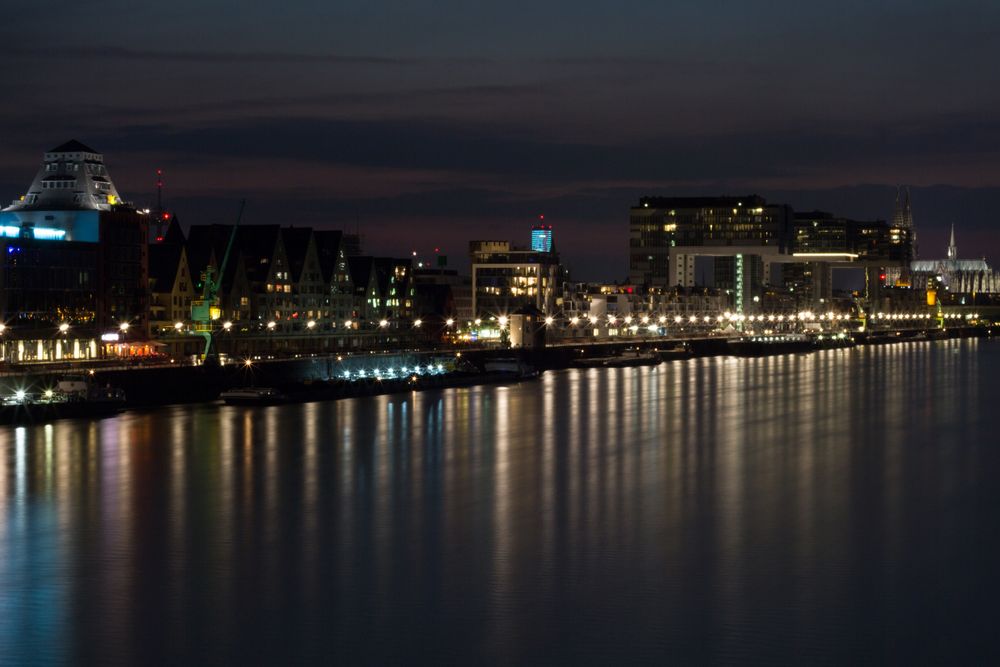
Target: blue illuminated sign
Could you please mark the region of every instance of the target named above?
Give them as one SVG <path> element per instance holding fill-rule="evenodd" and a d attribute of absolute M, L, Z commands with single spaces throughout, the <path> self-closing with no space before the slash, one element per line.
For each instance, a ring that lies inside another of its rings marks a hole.
<path fill-rule="evenodd" d="M 63 240 L 66 235 L 65 230 L 42 227 L 28 228 L 32 233 L 33 238 L 40 240 Z M 22 228 L 8 225 L 0 225 L 0 236 L 11 238 L 20 238 L 22 235 Z"/>

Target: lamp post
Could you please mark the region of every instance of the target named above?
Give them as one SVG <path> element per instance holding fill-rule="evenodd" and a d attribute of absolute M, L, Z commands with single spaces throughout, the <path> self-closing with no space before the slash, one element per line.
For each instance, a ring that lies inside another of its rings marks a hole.
<path fill-rule="evenodd" d="M 268 356 L 273 358 L 274 354 L 274 342 L 273 333 L 276 327 L 276 322 L 272 320 L 267 322 L 266 329 L 268 334 L 267 338 L 268 342 Z"/>
<path fill-rule="evenodd" d="M 58 348 L 57 353 L 57 358 L 61 358 L 64 353 L 63 348 L 66 344 L 66 335 L 68 332 L 70 327 L 68 323 L 64 322 L 58 325 L 58 330 L 61 335 L 61 337 L 56 344 L 57 344 Z"/>
<path fill-rule="evenodd" d="M 123 349 L 128 356 L 127 334 L 129 327 L 129 323 L 126 321 L 124 321 L 119 324 L 119 329 L 121 333 Z"/>

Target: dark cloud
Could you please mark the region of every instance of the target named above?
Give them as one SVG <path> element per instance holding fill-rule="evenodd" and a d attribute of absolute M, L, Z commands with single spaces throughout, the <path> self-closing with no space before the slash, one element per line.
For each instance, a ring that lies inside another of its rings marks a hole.
<path fill-rule="evenodd" d="M 108 46 L 63 46 L 56 49 L 49 47 L 11 47 L 5 50 L 5 57 L 14 58 L 73 60 L 97 60 L 194 63 L 199 64 L 255 64 L 266 63 L 295 65 L 310 64 L 335 65 L 409 65 L 417 63 L 419 59 L 358 55 L 298 53 L 292 52 L 258 51 L 241 52 L 198 50 L 155 50 Z"/>
<path fill-rule="evenodd" d="M 861 171 L 874 164 L 890 169 L 915 161 L 976 160 L 1000 155 L 1000 122 L 995 120 L 945 116 L 900 125 L 792 127 L 767 132 L 757 131 L 700 136 L 666 136 L 629 143 L 568 142 L 549 139 L 531 128 L 514 125 L 471 123 L 425 118 L 368 120 L 314 118 L 267 118 L 196 127 L 177 127 L 165 124 L 127 127 L 101 133 L 88 139 L 110 152 L 142 151 L 193 157 L 256 160 L 277 159 L 368 168 L 423 169 L 497 175 L 517 182 L 642 181 L 738 183 L 771 178 L 792 178 L 822 170 Z"/>

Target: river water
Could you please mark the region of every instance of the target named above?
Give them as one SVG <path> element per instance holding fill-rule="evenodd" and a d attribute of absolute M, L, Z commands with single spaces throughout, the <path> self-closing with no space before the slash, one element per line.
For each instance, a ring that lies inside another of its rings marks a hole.
<path fill-rule="evenodd" d="M 183 406 L 123 414 L 117 418 L 0 429 L 0 664 L 146 664 L 335 662 L 339 664 L 459 663 L 512 664 L 924 661 L 966 662 L 996 660 L 1000 489 L 1000 342 L 971 340 L 913 343 L 757 359 L 709 358 L 642 368 L 548 371 L 538 381 L 276 407 Z"/>

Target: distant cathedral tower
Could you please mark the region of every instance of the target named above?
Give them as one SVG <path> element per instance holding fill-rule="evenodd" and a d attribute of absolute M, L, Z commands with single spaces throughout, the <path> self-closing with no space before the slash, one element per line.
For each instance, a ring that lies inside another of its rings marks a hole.
<path fill-rule="evenodd" d="M 892 222 L 894 226 L 907 229 L 912 229 L 913 225 L 912 212 L 909 186 L 897 186 L 897 190 L 893 218 Z"/>
<path fill-rule="evenodd" d="M 914 228 L 909 186 L 897 186 L 897 190 L 892 220 L 892 228 L 898 231 L 893 241 L 906 247 L 905 254 L 908 262 L 917 258 L 918 252 L 917 232 Z M 903 274 L 907 273 L 904 267 Z"/>
<path fill-rule="evenodd" d="M 947 250 L 947 256 L 948 260 L 958 260 L 957 248 L 955 238 L 954 223 L 952 223 L 951 227 L 949 244 Z"/>

